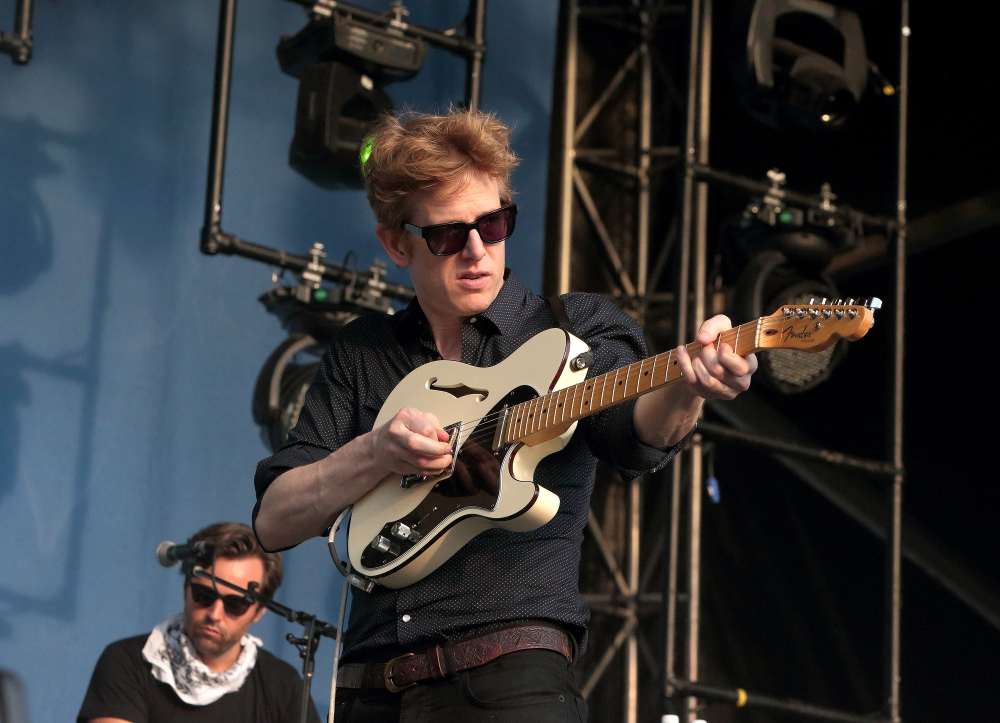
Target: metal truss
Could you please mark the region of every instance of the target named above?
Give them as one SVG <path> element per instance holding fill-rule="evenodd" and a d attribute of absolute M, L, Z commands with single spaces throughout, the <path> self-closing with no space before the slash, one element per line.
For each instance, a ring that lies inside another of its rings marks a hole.
<path fill-rule="evenodd" d="M 544 289 L 547 295 L 587 289 L 611 297 L 645 327 L 650 346 L 662 348 L 689 337 L 693 323 L 715 312 L 706 274 L 708 183 L 718 175 L 708 165 L 713 0 L 694 0 L 683 4 L 652 0 L 562 0 L 553 115 Z M 663 699 L 679 700 L 681 720 L 695 720 L 696 699 L 752 704 L 829 720 L 860 721 L 874 718 L 698 684 L 701 506 L 703 440 L 699 433 L 659 487 L 663 501 L 651 514 L 644 507 L 642 478 L 624 485 L 610 473 L 599 474 L 588 525 L 581 575 L 585 597 L 593 612 L 591 648 L 581 666 L 583 690 L 594 710 L 622 700 L 621 721 L 637 722 L 640 679 L 651 672 L 654 685 L 663 685 Z M 896 343 L 892 462 L 850 459 L 845 464 L 871 468 L 891 481 L 886 500 L 887 597 L 884 720 L 899 721 L 899 640 L 902 461 L 902 340 L 905 240 L 905 164 L 900 160 L 898 213 L 895 220 L 874 219 L 892 229 L 896 247 Z M 905 160 L 906 32 L 902 39 L 900 158 Z M 663 616 L 664 640 L 654 645 L 647 636 L 649 615 Z M 666 556 L 666 571 L 660 591 L 649 588 Z M 804 447 L 789 454 L 828 458 L 827 451 Z M 644 535 L 643 524 L 648 517 L 661 526 L 654 534 Z M 660 287 L 668 269 L 675 282 L 669 291 Z M 823 487 L 822 474 L 812 473 L 812 484 Z M 908 20 L 908 0 L 902 0 L 904 28 Z M 777 453 L 771 440 L 759 438 L 759 443 Z M 601 696 L 601 687 L 611 687 L 613 695 Z M 746 420 L 728 418 L 735 428 Z M 736 179 L 749 188 L 754 181 Z M 620 681 L 608 678 L 620 670 Z"/>
<path fill-rule="evenodd" d="M 675 299 L 674 294 L 655 291 L 679 232 L 675 201 L 653 209 L 654 198 L 663 196 L 662 185 L 672 184 L 683 159 L 679 143 L 684 104 L 671 71 L 683 59 L 662 57 L 662 47 L 686 48 L 688 7 L 684 4 L 663 2 L 603 2 L 566 0 L 561 5 L 560 46 L 556 83 L 563 93 L 553 112 L 552 164 L 556 183 L 550 185 L 545 294 L 584 289 L 608 294 L 646 326 L 671 327 Z M 644 672 L 663 670 L 657 659 L 662 644 L 648 637 L 650 616 L 664 615 L 664 602 L 676 599 L 649 587 L 665 553 L 677 554 L 677 524 L 666 546 L 664 535 L 650 535 L 651 549 L 643 549 L 643 477 L 625 484 L 602 468 L 590 512 L 582 575 L 585 598 L 594 615 L 590 653 L 581 668 L 583 692 L 593 708 L 621 702 L 621 721 L 637 722 L 640 682 L 659 684 L 659 680 L 641 681 Z M 650 262 L 651 239 L 656 237 L 661 256 Z M 674 465 L 676 478 L 682 465 Z M 698 463 L 698 454 L 687 459 Z"/>

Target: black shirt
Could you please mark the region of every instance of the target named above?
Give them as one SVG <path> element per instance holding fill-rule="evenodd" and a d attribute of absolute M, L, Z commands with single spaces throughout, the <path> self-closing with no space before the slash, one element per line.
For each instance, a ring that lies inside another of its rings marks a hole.
<path fill-rule="evenodd" d="M 582 650 L 589 613 L 578 588 L 578 568 L 598 457 L 614 466 L 626 480 L 662 468 L 686 441 L 665 452 L 642 444 L 633 431 L 634 398 L 581 421 L 568 446 L 544 459 L 536 469 L 533 481 L 559 495 L 560 509 L 553 520 L 530 533 L 493 529 L 477 536 L 429 576 L 397 591 L 377 585 L 371 593 L 354 590 L 343 661 L 386 660 L 405 651 L 417 651 L 450 635 L 520 619 L 551 620 L 574 632 Z M 301 415 L 284 448 L 259 463 L 255 480 L 258 503 L 271 482 L 285 470 L 318 461 L 360 434 L 370 431 L 383 402 L 402 377 L 420 365 L 440 358 L 428 323 L 416 299 L 397 315 L 370 315 L 351 322 L 334 339 L 306 396 Z M 533 335 L 558 324 L 546 300 L 530 292 L 510 273 L 489 309 L 463 324 L 462 363 L 490 367 L 504 360 Z M 588 371 L 589 378 L 629 364 L 646 356 L 642 331 L 632 319 L 612 303 L 594 294 L 572 293 L 562 297 L 576 334 L 589 344 L 596 359 Z"/>
<path fill-rule="evenodd" d="M 238 691 L 226 694 L 213 703 L 202 706 L 191 705 L 181 700 L 171 686 L 158 680 L 152 675 L 150 663 L 144 659 L 141 652 L 149 635 L 141 635 L 115 642 L 106 647 L 97 663 L 77 720 L 84 723 L 92 718 L 107 717 L 118 718 L 135 723 L 217 723 L 221 721 L 238 721 L 248 723 L 298 723 L 300 719 L 302 680 L 293 667 L 258 647 L 256 663 Z M 308 715 L 308 723 L 318 723 L 319 717 L 311 700 Z"/>

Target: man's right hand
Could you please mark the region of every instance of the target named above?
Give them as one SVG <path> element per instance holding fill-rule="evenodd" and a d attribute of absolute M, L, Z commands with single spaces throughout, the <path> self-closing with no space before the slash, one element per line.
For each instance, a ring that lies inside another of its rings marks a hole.
<path fill-rule="evenodd" d="M 386 473 L 413 474 L 431 477 L 440 474 L 451 465 L 451 448 L 448 443 L 449 437 L 434 414 L 408 407 L 402 409 L 391 419 L 373 432 L 373 452 L 379 464 L 386 469 Z"/>
<path fill-rule="evenodd" d="M 384 425 L 354 439 L 317 462 L 287 470 L 273 481 L 262 498 L 255 527 L 259 539 L 265 549 L 274 550 L 289 547 L 320 534 L 331 525 L 341 511 L 365 495 L 390 473 L 435 476 L 447 469 L 451 462 L 451 451 L 446 433 L 434 415 L 405 407 Z"/>

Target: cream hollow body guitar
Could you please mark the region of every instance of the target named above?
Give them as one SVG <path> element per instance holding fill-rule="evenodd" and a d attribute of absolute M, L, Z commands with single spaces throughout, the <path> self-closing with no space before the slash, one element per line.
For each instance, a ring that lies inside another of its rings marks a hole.
<path fill-rule="evenodd" d="M 593 358 L 586 343 L 558 327 L 536 334 L 501 364 L 483 369 L 444 359 L 423 365 L 409 373 L 385 400 L 374 426 L 385 424 L 404 406 L 435 414 L 450 437 L 454 464 L 439 477 L 390 474 L 353 506 L 348 534 L 348 554 L 354 573 L 391 588 L 404 587 L 430 574 L 477 534 L 495 527 L 516 531 L 534 530 L 552 519 L 560 506 L 558 496 L 532 482 L 537 463 L 566 446 L 580 419 L 678 380 L 682 376 L 674 349 L 591 379 L 585 377 Z M 741 356 L 768 349 L 794 349 L 817 352 L 841 339 L 859 340 L 873 324 L 873 313 L 882 303 L 875 299 L 868 303 L 842 303 L 782 307 L 773 314 L 726 331 L 714 342 L 728 344 Z M 701 347 L 696 342 L 686 348 L 694 355 Z"/>

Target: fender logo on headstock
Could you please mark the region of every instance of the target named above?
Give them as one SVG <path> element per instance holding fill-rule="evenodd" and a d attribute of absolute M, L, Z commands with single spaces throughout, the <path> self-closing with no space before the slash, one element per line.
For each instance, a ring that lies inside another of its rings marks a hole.
<path fill-rule="evenodd" d="M 812 333 L 806 325 L 801 332 L 795 332 L 793 326 L 789 326 L 782 330 L 782 342 L 792 339 L 808 339 L 812 337 Z"/>

